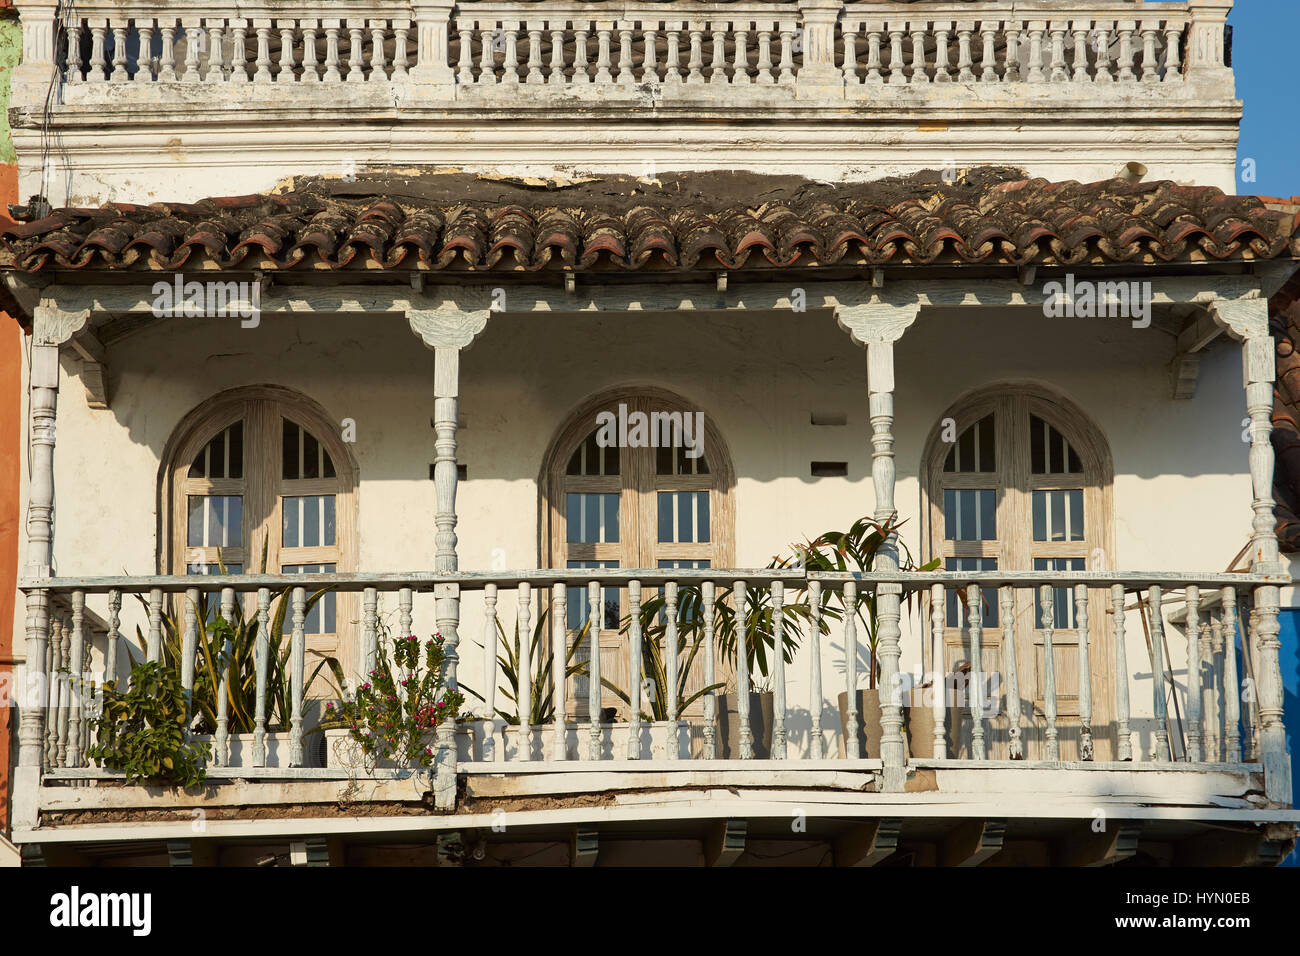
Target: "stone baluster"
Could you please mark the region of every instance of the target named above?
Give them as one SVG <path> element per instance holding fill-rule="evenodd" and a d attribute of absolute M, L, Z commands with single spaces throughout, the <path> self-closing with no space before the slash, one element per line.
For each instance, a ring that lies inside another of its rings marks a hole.
<path fill-rule="evenodd" d="M 413 619 L 413 593 L 411 588 L 400 588 L 398 592 L 398 624 L 399 636 L 403 637 L 414 636 Z"/>
<path fill-rule="evenodd" d="M 1166 22 L 1164 33 L 1165 40 L 1164 59 L 1164 82 L 1178 81 L 1182 79 L 1182 68 L 1180 51 L 1183 33 L 1183 24 L 1172 20 Z"/>
<path fill-rule="evenodd" d="M 107 64 L 105 49 L 105 42 L 107 27 L 107 20 L 90 21 L 90 27 L 92 38 L 92 47 L 90 61 L 90 68 L 86 77 L 89 82 L 105 82 L 107 78 L 105 68 Z"/>
<path fill-rule="evenodd" d="M 704 82 L 702 71 L 703 65 L 703 25 L 693 20 L 689 25 L 689 57 L 687 66 L 688 72 L 685 82 L 691 84 Z"/>
<path fill-rule="evenodd" d="M 1028 21 L 1027 28 L 1029 39 L 1029 56 L 1027 81 L 1031 83 L 1042 83 L 1047 81 L 1047 75 L 1044 70 L 1043 61 L 1044 53 L 1043 44 L 1044 36 L 1047 26 L 1046 21 Z"/>
<path fill-rule="evenodd" d="M 1236 592 L 1234 588 L 1228 587 L 1221 592 L 1221 600 L 1225 630 L 1224 697 L 1225 719 L 1225 760 L 1234 763 L 1241 760 L 1240 710 L 1241 694 L 1237 654 L 1237 625 Z"/>
<path fill-rule="evenodd" d="M 1140 26 L 1142 42 L 1141 82 L 1149 84 L 1160 82 L 1160 62 L 1157 51 L 1157 43 L 1161 34 L 1159 20 L 1143 20 Z"/>
<path fill-rule="evenodd" d="M 643 641 L 641 621 L 642 589 L 639 581 L 631 581 L 628 588 L 629 600 L 629 679 L 628 684 L 629 702 L 629 720 L 627 758 L 632 761 L 641 757 L 641 695 L 643 676 L 643 665 L 642 661 Z"/>
<path fill-rule="evenodd" d="M 950 60 L 949 43 L 953 30 L 953 21 L 934 21 L 933 26 L 933 31 L 935 38 L 936 49 L 933 81 L 937 83 L 952 83 L 952 76 L 950 70 Z"/>
<path fill-rule="evenodd" d="M 232 51 L 230 75 L 230 81 L 236 83 L 248 83 L 246 39 L 247 35 L 247 21 L 235 19 L 230 21 L 232 33 Z"/>
<path fill-rule="evenodd" d="M 553 85 L 562 85 L 566 82 L 564 53 L 565 21 L 561 20 L 549 21 L 551 45 L 551 57 L 547 82 Z"/>
<path fill-rule="evenodd" d="M 1085 19 L 1072 21 L 1073 52 L 1072 57 L 1073 62 L 1072 81 L 1077 82 L 1088 82 L 1090 78 L 1088 70 L 1088 37 L 1091 21 Z"/>
<path fill-rule="evenodd" d="M 868 57 L 864 82 L 874 84 L 880 84 L 884 82 L 881 51 L 884 25 L 881 21 L 870 21 L 865 24 L 868 46 Z"/>
<path fill-rule="evenodd" d="M 349 36 L 349 55 L 347 63 L 349 69 L 344 80 L 349 83 L 360 83 L 365 81 L 364 38 L 365 19 L 347 18 L 347 25 Z"/>
<path fill-rule="evenodd" d="M 326 53 L 324 82 L 342 82 L 339 36 L 342 21 L 338 20 L 323 20 L 326 37 Z"/>
<path fill-rule="evenodd" d="M 377 666 L 378 636 L 377 591 L 374 587 L 363 589 L 362 609 L 361 671 L 364 681 L 370 681 Z"/>
<path fill-rule="evenodd" d="M 388 21 L 383 19 L 369 19 L 368 24 L 371 36 L 371 55 L 370 70 L 368 79 L 373 82 L 385 82 L 388 78 L 385 49 Z"/>
<path fill-rule="evenodd" d="M 307 83 L 316 83 L 320 81 L 317 51 L 318 20 L 300 20 L 302 36 L 303 50 L 300 81 Z"/>
<path fill-rule="evenodd" d="M 1153 662 L 1153 702 L 1155 718 L 1155 749 L 1151 759 L 1156 762 L 1163 762 L 1169 759 L 1169 745 L 1167 729 L 1166 674 L 1163 651 L 1164 640 L 1163 631 L 1163 603 L 1162 588 L 1153 585 L 1148 592 L 1148 606 L 1150 618 Z"/>
<path fill-rule="evenodd" d="M 1067 68 L 1065 48 L 1065 37 L 1069 27 L 1069 21 L 1052 21 L 1049 26 L 1051 65 L 1050 81 L 1058 83 L 1069 82 L 1070 74 Z"/>
<path fill-rule="evenodd" d="M 712 46 L 710 60 L 710 71 L 708 82 L 718 84 L 726 84 L 728 80 L 725 47 L 728 25 L 727 21 L 712 21 L 709 26 L 711 32 Z"/>
<path fill-rule="evenodd" d="M 528 42 L 527 72 L 525 78 L 525 83 L 532 84 L 544 84 L 546 79 L 543 72 L 542 45 L 542 38 L 545 25 L 545 20 L 531 20 L 526 23 Z"/>
<path fill-rule="evenodd" d="M 781 21 L 780 28 L 781 49 L 777 81 L 778 85 L 789 85 L 795 83 L 796 79 L 793 57 L 793 40 L 798 26 L 792 21 Z"/>
<path fill-rule="evenodd" d="M 666 692 L 669 698 L 665 701 L 665 712 L 667 720 L 665 758 L 672 760 L 678 759 L 679 735 L 679 669 L 678 582 L 667 582 L 665 586 L 665 622 L 664 651 Z"/>
<path fill-rule="evenodd" d="M 932 666 L 931 688 L 933 695 L 931 703 L 933 716 L 933 758 L 944 759 L 948 756 L 945 725 L 947 698 L 945 633 L 946 623 L 946 593 L 943 584 L 933 584 L 930 589 L 931 662 Z"/>
<path fill-rule="evenodd" d="M 146 660 L 153 662 L 162 660 L 162 637 L 163 593 L 160 589 L 154 588 L 149 592 L 148 607 L 148 615 L 149 629 L 146 647 Z"/>
<path fill-rule="evenodd" d="M 301 767 L 305 765 L 303 715 L 305 664 L 305 643 L 306 595 L 304 587 L 295 587 L 292 591 L 292 631 L 290 653 L 291 674 L 290 697 L 291 701 L 290 730 L 290 767 Z"/>
<path fill-rule="evenodd" d="M 255 672 L 256 688 L 253 753 L 253 766 L 264 767 L 266 762 L 267 683 L 269 670 L 270 640 L 270 592 L 268 588 L 259 588 L 257 594 L 257 632 L 255 650 Z"/>
<path fill-rule="evenodd" d="M 715 665 L 715 613 L 716 585 L 712 581 L 701 584 L 701 610 L 703 627 L 704 685 L 709 688 L 716 682 Z M 717 698 L 715 690 L 709 689 L 704 695 L 702 704 L 703 714 L 703 760 L 715 759 L 717 752 Z M 640 677 L 638 671 L 633 671 L 634 677 L 630 683 L 634 686 L 639 684 Z M 635 621 L 640 606 L 633 602 L 631 612 Z M 634 655 L 639 665 L 639 653 L 634 651 Z"/>
<path fill-rule="evenodd" d="M 1057 724 L 1058 710 L 1053 638 L 1055 614 L 1054 599 L 1054 588 L 1049 585 L 1042 585 L 1040 589 L 1040 601 L 1042 608 L 1040 622 L 1043 639 L 1043 677 L 1045 701 L 1044 709 L 1046 722 L 1045 739 L 1046 760 L 1060 760 L 1059 728 Z"/>
<path fill-rule="evenodd" d="M 158 80 L 162 82 L 175 82 L 178 78 L 175 72 L 175 40 L 176 28 L 175 21 L 171 19 L 158 21 L 161 36 Z"/>
<path fill-rule="evenodd" d="M 1199 590 L 1196 586 L 1188 586 L 1186 590 L 1186 628 L 1188 652 L 1188 672 L 1186 697 L 1187 723 L 1186 735 L 1187 761 L 1200 763 L 1204 758 L 1202 712 L 1203 697 L 1202 693 L 1203 677 L 1201 656 Z"/>
<path fill-rule="evenodd" d="M 518 689 L 516 702 L 519 728 L 518 759 L 524 761 L 532 761 L 534 687 L 531 654 L 531 587 L 526 581 L 518 585 L 516 631 L 518 670 Z"/>
<path fill-rule="evenodd" d="M 457 21 L 459 42 L 457 77 L 458 85 L 471 85 L 474 81 L 472 44 L 474 35 L 473 20 L 466 18 L 462 18 Z M 552 40 L 554 53 L 555 44 L 553 35 Z"/>
<path fill-rule="evenodd" d="M 746 27 L 746 23 L 742 21 L 734 25 L 733 36 L 733 57 L 731 67 L 731 82 L 739 84 L 750 84 L 752 80 L 749 70 L 748 58 L 749 54 L 749 35 Z"/>
<path fill-rule="evenodd" d="M 1123 584 L 1114 584 L 1111 589 L 1111 605 L 1115 668 L 1117 734 L 1117 756 L 1120 761 L 1132 761 L 1132 746 L 1130 722 L 1129 673 L 1127 667 L 1125 636 L 1125 590 Z"/>
<path fill-rule="evenodd" d="M 774 23 L 770 21 L 765 24 L 765 28 L 758 28 L 758 47 L 755 82 L 760 85 L 775 85 L 774 64 L 772 53 L 772 40 Z"/>
<path fill-rule="evenodd" d="M 589 655 L 588 670 L 588 701 L 589 723 L 588 760 L 601 760 L 602 745 L 601 708 L 602 693 L 600 658 L 600 634 L 602 619 L 602 601 L 601 588 L 598 582 L 593 581 L 588 584 Z"/>
<path fill-rule="evenodd" d="M 843 79 L 846 85 L 857 85 L 861 83 L 861 79 L 858 75 L 857 44 L 858 23 L 845 20 L 842 27 L 842 69 Z"/>
<path fill-rule="evenodd" d="M 743 580 L 736 580 L 733 586 L 736 620 L 736 678 L 738 741 L 740 759 L 754 759 L 752 731 L 749 724 L 750 710 L 750 681 L 747 645 L 748 619 L 747 586 Z"/>
<path fill-rule="evenodd" d="M 82 29 L 79 20 L 67 26 L 68 46 L 64 74 L 65 82 L 71 84 L 81 82 L 83 78 L 80 48 L 80 41 Z"/>
<path fill-rule="evenodd" d="M 498 622 L 497 617 L 498 585 L 486 584 L 484 591 L 484 623 L 483 638 L 484 660 L 484 707 L 485 721 L 482 757 L 485 761 L 501 759 L 503 755 L 496 745 L 495 723 L 496 719 L 496 701 L 498 677 Z M 557 692 L 557 712 L 562 715 L 565 687 L 562 681 Z M 562 632 L 565 620 L 562 606 L 555 611 L 561 623 Z"/>
<path fill-rule="evenodd" d="M 910 82 L 914 84 L 925 84 L 931 82 L 926 66 L 925 47 L 927 32 L 925 20 L 920 22 L 911 24 L 912 60 Z"/>
<path fill-rule="evenodd" d="M 1095 49 L 1096 53 L 1093 81 L 1097 83 L 1108 84 L 1114 82 L 1110 56 L 1110 47 L 1112 30 L 1114 25 L 1113 21 L 1097 21 L 1095 25 L 1096 37 Z"/>
<path fill-rule="evenodd" d="M 484 84 L 494 84 L 498 82 L 496 73 L 495 50 L 498 34 L 498 29 L 495 25 L 495 21 L 479 21 L 480 49 L 480 68 L 477 83 Z M 502 36 L 502 48 L 505 40 Z"/>
<path fill-rule="evenodd" d="M 294 39 L 297 21 L 290 19 L 277 21 L 281 41 L 280 46 L 280 56 L 275 81 L 282 83 L 292 83 L 296 81 L 295 69 L 296 67 L 294 47 Z"/>
<path fill-rule="evenodd" d="M 978 584 L 969 584 L 966 589 L 967 623 L 971 660 L 971 668 L 967 690 L 972 723 L 972 757 L 976 760 L 984 760 L 987 756 L 984 731 L 984 713 L 985 679 L 982 656 L 982 631 L 983 619 L 982 592 Z"/>
<path fill-rule="evenodd" d="M 612 64 L 612 43 L 613 21 L 597 21 L 596 25 L 597 41 L 597 57 L 595 83 L 601 85 L 608 85 L 613 83 Z"/>
<path fill-rule="evenodd" d="M 1118 67 L 1119 65 L 1118 78 L 1119 82 L 1136 82 L 1137 78 L 1133 68 L 1134 64 L 1133 35 L 1137 28 L 1137 22 L 1130 20 L 1117 21 L 1117 30 L 1119 38 Z"/>
<path fill-rule="evenodd" d="M 108 598 L 109 613 L 106 640 L 105 665 L 105 682 L 112 682 L 117 680 L 119 646 L 121 641 L 120 626 L 120 614 L 122 599 L 121 592 L 115 589 L 109 591 Z"/>
<path fill-rule="evenodd" d="M 976 24 L 972 21 L 961 21 L 956 24 L 956 30 L 958 37 L 958 81 L 970 83 L 976 80 L 973 70 L 972 38 Z"/>
<path fill-rule="evenodd" d="M 1007 20 L 1005 24 L 1004 32 L 1006 47 L 1004 55 L 1005 61 L 1002 83 L 1017 83 L 1021 81 L 1022 77 L 1020 70 L 1021 24 L 1019 20 Z"/>
<path fill-rule="evenodd" d="M 980 78 L 981 82 L 992 83 L 998 82 L 996 51 L 996 42 L 1001 23 L 997 20 L 985 20 L 980 23 L 980 30 L 983 46 L 981 60 L 982 70 Z"/>
<path fill-rule="evenodd" d="M 71 609 L 69 681 L 71 692 L 69 696 L 69 749 L 67 767 L 82 767 L 81 746 L 87 687 L 85 676 L 85 593 L 75 589 L 70 596 Z"/>
<path fill-rule="evenodd" d="M 129 77 L 127 66 L 127 42 L 128 26 L 124 25 L 113 25 L 112 30 L 114 39 L 112 61 L 113 70 L 109 78 L 110 82 L 117 83 L 123 83 L 128 81 Z"/>
<path fill-rule="evenodd" d="M 394 37 L 394 57 L 392 65 L 391 80 L 405 80 L 409 78 L 409 37 L 411 25 L 409 20 L 395 18 L 392 22 Z"/>
<path fill-rule="evenodd" d="M 210 83 L 221 83 L 227 81 L 227 72 L 224 59 L 224 20 L 218 19 L 205 19 L 208 33 L 208 60 L 205 80 Z"/>
<path fill-rule="evenodd" d="M 1005 672 L 1005 692 L 1007 699 L 1008 727 L 1008 757 L 1014 761 L 1025 757 L 1020 724 L 1022 718 L 1015 631 L 1015 594 L 1013 586 L 1005 586 L 1000 589 L 1000 608 L 1002 632 L 1001 647 L 1002 666 Z"/>
<path fill-rule="evenodd" d="M 888 24 L 888 32 L 890 47 L 888 67 L 886 74 L 888 85 L 904 85 L 907 81 L 904 64 L 903 44 L 906 24 L 895 21 Z"/>
<path fill-rule="evenodd" d="M 1075 601 L 1076 633 L 1078 645 L 1078 700 L 1080 719 L 1079 759 L 1085 761 L 1093 760 L 1094 748 L 1092 725 L 1092 702 L 1089 641 L 1089 616 L 1090 596 L 1086 585 L 1080 584 L 1075 586 Z"/>
<path fill-rule="evenodd" d="M 823 711 L 822 668 L 821 649 L 822 587 L 820 581 L 811 581 L 807 583 L 810 608 L 807 643 L 809 658 L 809 707 L 811 723 L 811 759 L 823 759 L 825 755 L 825 742 L 821 728 Z"/>
<path fill-rule="evenodd" d="M 619 42 L 619 51 L 616 81 L 620 86 L 633 86 L 636 80 L 633 70 L 633 47 L 634 23 L 630 21 L 619 21 L 617 27 Z"/>
<path fill-rule="evenodd" d="M 272 82 L 270 46 L 270 37 L 272 21 L 268 19 L 257 19 L 253 21 L 257 44 L 256 70 L 252 81 L 256 84 L 263 84 Z"/>
<path fill-rule="evenodd" d="M 189 23 L 183 23 L 186 40 L 185 63 L 185 72 L 181 78 L 182 82 L 189 84 L 202 82 L 201 65 L 201 51 L 204 44 L 204 33 L 199 21 Z"/>
<path fill-rule="evenodd" d="M 591 77 L 588 71 L 588 43 L 590 32 L 590 21 L 577 21 L 574 26 L 575 36 L 575 44 L 574 65 L 571 83 L 579 85 L 591 84 Z M 675 56 L 672 62 L 675 68 L 676 62 Z"/>
<path fill-rule="evenodd" d="M 566 683 L 567 661 L 567 586 L 557 583 L 552 586 L 551 615 L 551 670 L 553 721 L 551 760 L 567 760 L 566 733 L 567 709 Z"/>

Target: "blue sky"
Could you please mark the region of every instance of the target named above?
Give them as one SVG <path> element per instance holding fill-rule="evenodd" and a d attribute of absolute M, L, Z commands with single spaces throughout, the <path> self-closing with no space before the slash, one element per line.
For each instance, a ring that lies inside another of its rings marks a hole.
<path fill-rule="evenodd" d="M 1295 39 L 1300 35 L 1300 0 L 1238 0 L 1227 21 L 1234 27 L 1233 56 L 1237 97 L 1245 101 L 1237 168 L 1238 193 L 1288 197 L 1300 194 L 1300 84 L 1300 68 L 1296 61 Z M 1243 159 L 1255 159 L 1256 182 L 1243 182 Z"/>

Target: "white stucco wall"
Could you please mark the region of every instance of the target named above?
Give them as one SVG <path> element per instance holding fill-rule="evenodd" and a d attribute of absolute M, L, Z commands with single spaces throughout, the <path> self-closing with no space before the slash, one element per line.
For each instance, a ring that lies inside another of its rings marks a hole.
<path fill-rule="evenodd" d="M 460 459 L 469 469 L 458 496 L 461 569 L 489 569 L 499 548 L 508 568 L 538 566 L 538 472 L 549 441 L 572 409 L 597 390 L 626 383 L 651 383 L 678 392 L 711 417 L 729 445 L 736 471 L 736 555 L 739 566 L 761 566 L 791 542 L 850 522 L 873 509 L 864 356 L 827 314 L 513 315 L 498 315 L 462 359 Z M 398 317 L 265 317 L 256 329 L 240 329 L 236 320 L 172 319 L 135 334 L 109 347 L 111 410 L 91 410 L 73 368 L 59 394 L 56 464 L 55 573 L 64 576 L 156 572 L 157 474 L 162 449 L 185 412 L 227 387 L 270 382 L 298 389 L 320 403 L 335 420 L 355 419 L 360 480 L 360 566 L 371 571 L 430 570 L 434 554 L 432 391 L 433 358 Z M 1031 310 L 963 309 L 925 312 L 897 347 L 897 498 L 909 547 L 920 555 L 920 465 L 925 438 L 948 405 L 972 389 L 999 382 L 1036 382 L 1055 388 L 1086 411 L 1108 437 L 1115 467 L 1113 568 L 1222 571 L 1244 543 L 1250 527 L 1250 489 L 1241 434 L 1244 405 L 1236 347 L 1223 343 L 1206 354 L 1195 399 L 1172 401 L 1167 368 L 1174 341 L 1156 328 L 1136 329 L 1116 320 L 1050 320 Z M 462 679 L 476 685 L 481 671 L 479 596 L 464 601 Z M 1151 691 L 1138 618 L 1129 621 L 1129 669 L 1148 675 L 1131 686 L 1134 714 L 1150 713 Z M 840 638 L 832 635 L 823 654 L 827 729 L 838 728 L 833 696 L 840 690 Z M 807 707 L 807 661 L 801 657 L 788 671 L 791 706 Z M 848 479 L 808 478 L 810 460 L 848 460 Z M 432 597 L 416 599 L 416 633 L 432 631 Z M 903 667 L 919 662 L 920 633 L 907 626 Z M 845 413 L 846 427 L 812 427 L 812 411 Z M 123 608 L 123 632 L 133 634 L 139 616 L 134 600 Z M 502 620 L 512 620 L 514 595 L 502 594 Z M 22 633 L 22 606 L 13 624 Z"/>

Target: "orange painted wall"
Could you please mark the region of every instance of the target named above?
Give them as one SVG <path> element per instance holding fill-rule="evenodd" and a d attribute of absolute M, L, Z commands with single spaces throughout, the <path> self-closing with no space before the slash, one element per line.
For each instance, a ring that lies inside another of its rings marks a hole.
<path fill-rule="evenodd" d="M 13 670 L 14 638 L 11 629 L 14 613 L 19 555 L 18 542 L 20 515 L 20 470 L 22 459 L 22 357 L 24 346 L 24 334 L 13 317 L 0 311 L 0 688 Z M 11 735 L 16 733 L 15 708 L 0 704 L 0 831 L 8 831 Z M 18 201 L 17 166 L 10 164 L 0 165 L 0 224 L 8 225 L 7 205 Z"/>

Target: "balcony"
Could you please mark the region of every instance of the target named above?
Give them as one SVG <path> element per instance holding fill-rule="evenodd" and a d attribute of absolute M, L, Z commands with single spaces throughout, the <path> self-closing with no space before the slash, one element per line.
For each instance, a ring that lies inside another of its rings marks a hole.
<path fill-rule="evenodd" d="M 559 169 L 599 172 L 755 168 L 753 143 L 763 146 L 763 169 L 806 173 L 809 161 L 826 166 L 815 175 L 838 180 L 1003 162 L 1010 143 L 1033 175 L 1087 181 L 1106 178 L 1132 160 L 1146 164 L 1154 176 L 1231 188 L 1239 107 L 1225 60 L 1224 23 L 1231 0 L 1154 3 L 1127 2 L 876 3 L 817 0 L 777 3 L 500 3 L 326 3 L 297 0 L 273 4 L 120 1 L 85 3 L 56 21 L 53 3 L 21 2 L 25 59 L 14 76 L 19 155 L 38 148 L 38 131 L 58 130 L 68 155 L 45 171 L 45 187 L 70 179 L 69 205 L 111 186 L 114 199 L 149 201 L 94 169 L 132 163 L 146 143 L 175 159 L 182 181 L 234 145 L 265 152 L 264 160 L 222 163 L 223 174 L 262 178 L 226 193 L 265 191 L 274 179 L 317 172 L 346 176 L 367 165 L 444 164 L 545 178 Z M 283 151 L 306 143 L 313 147 L 313 159 L 286 165 Z M 850 135 L 830 144 L 818 131 L 829 121 Z M 37 192 L 42 159 L 23 167 Z M 120 131 L 105 155 L 104 123 Z M 1122 145 L 1097 133 L 1123 127 Z M 211 180 L 194 173 L 194 190 Z"/>

